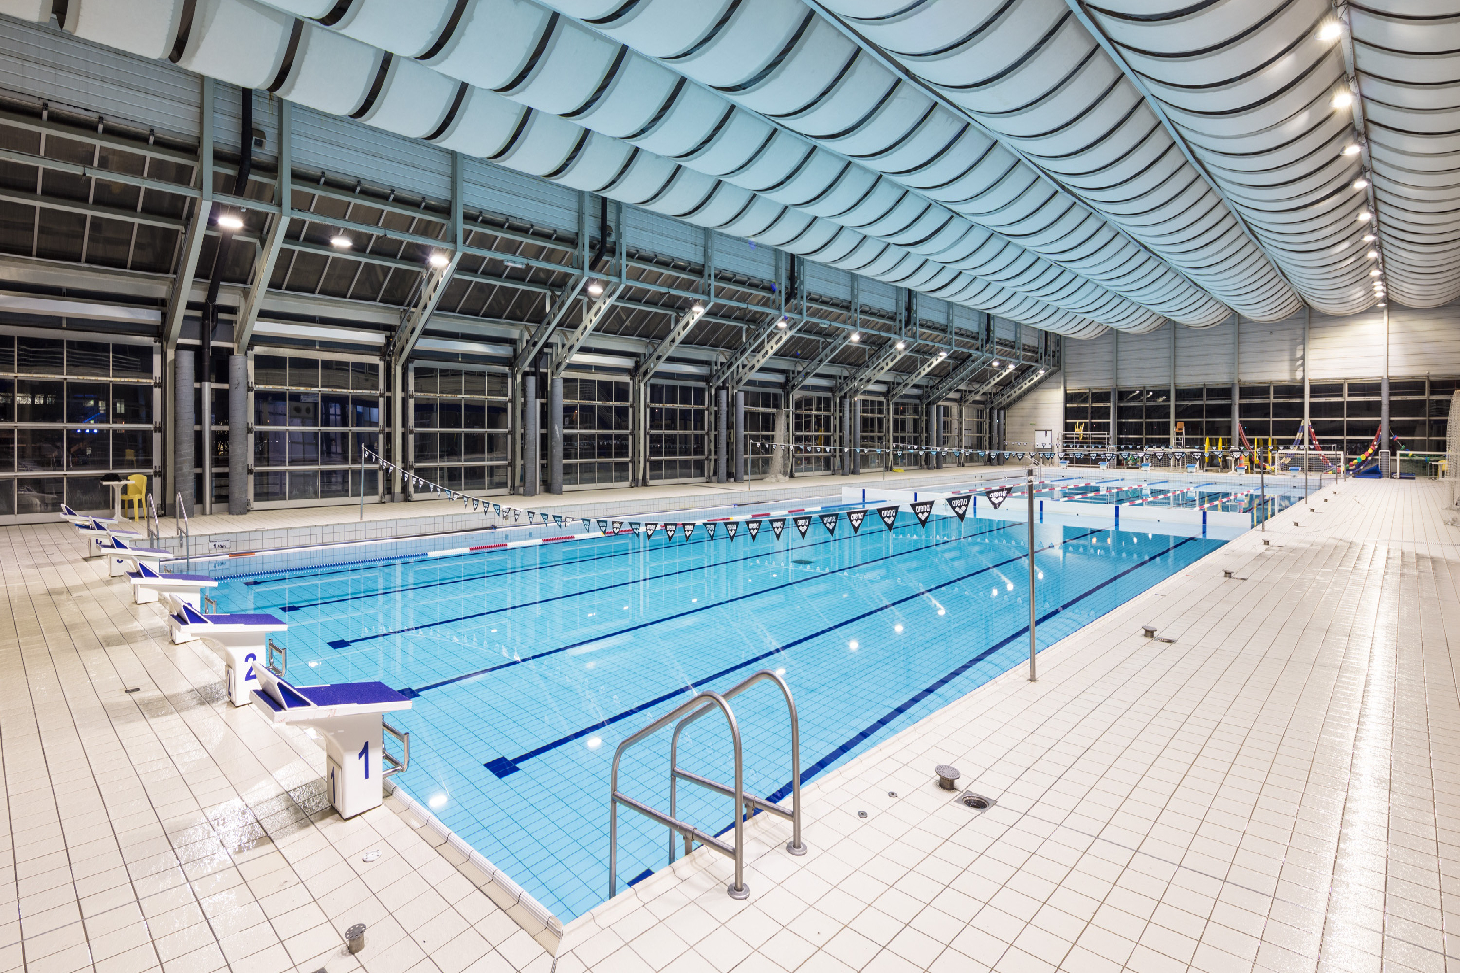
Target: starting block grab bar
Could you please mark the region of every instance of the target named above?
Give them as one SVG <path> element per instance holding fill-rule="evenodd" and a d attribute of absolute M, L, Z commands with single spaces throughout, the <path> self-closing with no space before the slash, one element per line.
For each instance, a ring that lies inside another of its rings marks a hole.
<path fill-rule="evenodd" d="M 403 750 L 402 758 L 397 758 L 382 747 L 382 763 L 387 766 L 382 773 L 382 779 L 404 772 L 408 769 L 410 761 L 410 731 L 401 731 L 382 719 L 382 730 L 396 739 L 401 743 Z"/>

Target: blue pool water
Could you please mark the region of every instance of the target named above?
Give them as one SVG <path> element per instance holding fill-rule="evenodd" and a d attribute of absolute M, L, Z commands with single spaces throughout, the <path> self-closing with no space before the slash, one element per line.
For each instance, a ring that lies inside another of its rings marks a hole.
<path fill-rule="evenodd" d="M 778 541 L 767 528 L 752 542 L 743 530 L 737 539 L 619 537 L 441 557 L 419 557 L 226 579 L 216 593 L 222 611 L 272 611 L 288 621 L 289 677 L 298 684 L 377 679 L 414 696 L 414 709 L 391 720 L 412 733 L 412 767 L 395 781 L 566 922 L 607 898 L 609 767 L 618 742 L 702 689 L 724 690 L 763 667 L 783 671 L 800 711 L 803 780 L 811 780 L 1028 658 L 1025 524 L 935 516 L 924 528 L 904 509 L 890 531 L 873 513 L 854 536 L 844 518 L 830 537 L 816 520 L 804 540 L 790 526 Z M 1218 547 L 1221 540 L 1040 524 L 1036 526 L 1040 646 L 1054 642 Z M 744 740 L 747 790 L 783 800 L 790 789 L 785 703 L 764 684 L 733 701 Z M 620 813 L 618 887 L 666 864 L 667 831 L 629 811 Z M 649 804 L 667 809 L 669 733 L 625 755 L 620 787 Z M 693 724 L 681 742 L 681 766 L 729 781 L 729 745 L 723 720 L 713 716 Z M 731 822 L 730 801 L 680 785 L 679 815 L 714 833 Z"/>

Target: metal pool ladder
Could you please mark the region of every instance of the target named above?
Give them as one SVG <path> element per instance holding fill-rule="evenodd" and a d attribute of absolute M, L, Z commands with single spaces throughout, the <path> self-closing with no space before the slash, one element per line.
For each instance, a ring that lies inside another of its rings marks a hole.
<path fill-rule="evenodd" d="M 682 837 L 687 855 L 696 841 L 732 859 L 734 863 L 734 880 L 726 889 L 731 898 L 746 899 L 750 893 L 744 882 L 744 821 L 758 809 L 792 821 L 794 835 L 785 848 L 793 855 L 805 855 L 806 848 L 801 835 L 799 732 L 797 712 L 790 690 L 782 677 L 769 669 L 761 670 L 722 694 L 704 690 L 682 705 L 625 739 L 615 751 L 611 775 L 610 838 L 610 898 L 616 893 L 617 812 L 620 804 L 669 827 L 669 863 L 676 859 L 676 835 Z M 744 793 L 742 744 L 738 724 L 728 701 L 761 681 L 774 681 L 786 701 L 791 731 L 792 805 L 789 811 L 777 803 Z M 666 815 L 621 792 L 617 784 L 621 757 L 631 747 L 672 723 L 676 723 L 671 744 L 670 809 Z M 724 714 L 731 734 L 734 759 L 734 785 L 727 785 L 678 768 L 677 745 L 682 729 L 717 708 Z M 733 799 L 736 810 L 733 846 L 676 817 L 677 782 L 681 779 Z"/>

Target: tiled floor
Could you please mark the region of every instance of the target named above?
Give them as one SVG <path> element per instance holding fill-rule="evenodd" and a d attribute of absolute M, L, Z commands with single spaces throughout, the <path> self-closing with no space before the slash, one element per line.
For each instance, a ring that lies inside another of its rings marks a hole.
<path fill-rule="evenodd" d="M 1460 947 L 1447 928 L 1460 911 L 1460 702 L 1448 632 L 1460 631 L 1460 530 L 1442 484 L 1351 482 L 1232 544 L 1041 654 L 1039 683 L 1016 669 L 806 788 L 808 856 L 786 856 L 781 823 L 752 822 L 748 902 L 725 896 L 726 863 L 699 852 L 569 926 L 557 971 L 672 970 L 1204 970 L 1460 970 Z M 0 529 L 0 573 L 7 609 L 0 617 L 0 971 L 397 971 L 549 969 L 553 960 L 389 807 L 344 822 L 320 806 L 322 755 L 313 742 L 222 703 L 219 664 L 206 648 L 170 645 L 157 607 L 131 605 L 63 524 Z M 981 815 L 960 807 L 932 783 L 933 764 L 957 764 L 963 782 L 998 801 Z M 364 953 L 345 954 L 342 931 L 357 920 L 369 925 Z M 1141 638 L 1140 624 L 1155 624 L 1171 644 Z"/>
<path fill-rule="evenodd" d="M 702 850 L 568 926 L 557 962 L 558 973 L 637 971 L 1114 971 L 1438 971 L 1460 969 L 1460 847 L 1460 717 L 1453 634 L 1460 631 L 1460 532 L 1445 484 L 1350 482 L 1231 544 L 1041 654 L 1037 684 L 1021 666 L 806 788 L 808 856 L 785 854 L 786 824 L 760 817 L 750 827 L 747 902 L 725 895 L 730 863 Z M 961 784 L 997 800 L 986 813 L 971 812 L 935 786 L 932 767 L 946 761 L 962 770 Z M 1141 624 L 1154 624 L 1170 643 L 1143 638 Z"/>

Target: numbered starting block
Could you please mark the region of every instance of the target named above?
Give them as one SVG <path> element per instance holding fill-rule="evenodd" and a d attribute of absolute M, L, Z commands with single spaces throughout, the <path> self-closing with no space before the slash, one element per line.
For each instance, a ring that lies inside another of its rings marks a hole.
<path fill-rule="evenodd" d="M 80 514 L 68 505 L 62 504 L 58 516 L 76 526 L 95 523 L 110 527 L 118 522 L 113 518 L 106 518 L 96 517 Z"/>
<path fill-rule="evenodd" d="M 217 587 L 218 581 L 206 575 L 160 574 L 144 561 L 137 561 L 136 570 L 128 573 L 136 604 L 157 603 L 160 595 L 167 595 L 178 603 L 187 604 L 196 610 L 203 608 L 200 602 L 202 589 Z"/>
<path fill-rule="evenodd" d="M 88 542 L 88 557 L 94 557 L 109 553 L 110 549 L 118 543 L 125 543 L 121 538 L 138 536 L 135 532 L 116 529 L 111 525 L 115 522 L 92 518 L 84 518 L 70 521 L 80 536 Z"/>
<path fill-rule="evenodd" d="M 229 697 L 234 706 L 250 705 L 250 694 L 258 685 L 258 674 L 264 667 L 269 635 L 287 630 L 287 624 L 273 615 L 242 613 L 205 615 L 189 604 L 176 602 L 177 611 L 168 617 L 173 643 L 181 644 L 201 637 L 217 645 L 225 662 Z"/>
<path fill-rule="evenodd" d="M 101 551 L 109 556 L 110 576 L 119 577 L 132 571 L 137 571 L 143 563 L 154 572 L 159 572 L 161 561 L 172 559 L 175 555 L 170 551 L 159 548 L 148 548 L 134 547 L 114 532 L 108 532 L 109 541 L 101 546 Z"/>
<path fill-rule="evenodd" d="M 384 714 L 411 709 L 411 700 L 380 682 L 367 682 L 295 687 L 265 667 L 257 668 L 259 687 L 252 694 L 254 703 L 272 723 L 311 726 L 320 732 L 325 740 L 328 791 L 331 802 L 342 817 L 348 818 L 382 805 L 384 778 L 407 769 L 409 762 L 409 736 L 385 723 Z M 405 748 L 401 760 L 384 751 L 383 737 L 387 732 L 399 739 Z"/>

